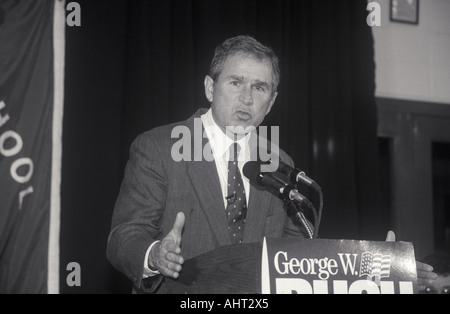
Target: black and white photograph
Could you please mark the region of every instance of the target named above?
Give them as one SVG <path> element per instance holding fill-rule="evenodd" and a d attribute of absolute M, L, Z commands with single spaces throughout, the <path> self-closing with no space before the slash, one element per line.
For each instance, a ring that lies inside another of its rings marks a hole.
<path fill-rule="evenodd" d="M 169 311 L 271 310 L 299 302 L 298 294 L 450 294 L 450 0 L 0 0 L 0 294 L 153 294 L 152 302 L 166 304 Z M 287 300 L 276 297 L 281 294 L 291 294 Z"/>

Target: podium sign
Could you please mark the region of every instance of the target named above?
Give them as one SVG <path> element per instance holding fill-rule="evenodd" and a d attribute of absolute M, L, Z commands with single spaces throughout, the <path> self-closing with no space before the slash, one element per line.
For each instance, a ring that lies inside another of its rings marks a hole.
<path fill-rule="evenodd" d="M 261 289 L 263 294 L 414 294 L 417 289 L 417 273 L 413 245 L 406 242 L 384 242 L 341 240 L 309 240 L 299 241 L 295 239 L 265 239 L 262 252 L 262 272 Z"/>

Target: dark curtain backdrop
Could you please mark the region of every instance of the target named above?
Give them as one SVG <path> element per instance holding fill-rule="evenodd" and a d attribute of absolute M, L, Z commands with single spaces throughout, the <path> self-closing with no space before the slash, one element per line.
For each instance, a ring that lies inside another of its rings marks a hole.
<path fill-rule="evenodd" d="M 208 70 L 214 47 L 227 38 L 240 34 L 250 34 L 262 42 L 272 46 L 280 58 L 282 75 L 277 102 L 264 124 L 280 126 L 281 147 L 291 155 L 298 167 L 303 169 L 323 187 L 325 202 L 320 237 L 326 238 L 374 239 L 383 240 L 388 227 L 383 223 L 389 219 L 383 216 L 383 203 L 380 192 L 376 128 L 377 124 L 374 94 L 374 56 L 371 30 L 366 23 L 366 0 L 325 1 L 321 0 L 285 1 L 275 0 L 214 0 L 133 1 L 79 0 L 82 10 L 82 27 L 67 29 L 66 92 L 64 129 L 61 246 L 61 292 L 66 293 L 91 293 L 129 292 L 131 285 L 123 276 L 111 268 L 105 257 L 106 244 L 112 212 L 122 178 L 130 144 L 138 134 L 157 126 L 186 119 L 200 107 L 208 107 L 203 88 L 203 79 Z M 70 262 L 79 262 L 82 270 L 82 287 L 69 288 L 65 283 L 67 273 L 65 266 Z"/>

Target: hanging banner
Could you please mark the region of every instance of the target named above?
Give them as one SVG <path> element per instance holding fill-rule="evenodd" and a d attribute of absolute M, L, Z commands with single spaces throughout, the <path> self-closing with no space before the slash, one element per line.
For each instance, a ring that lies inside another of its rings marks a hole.
<path fill-rule="evenodd" d="M 55 27 L 55 21 L 64 21 L 63 1 L 47 0 L 1 0 L 0 5 L 0 251 L 0 293 L 57 293 L 59 288 L 59 185 L 60 181 L 62 110 L 62 86 L 64 55 L 64 24 Z M 59 15 L 59 19 L 54 18 L 55 12 Z"/>
<path fill-rule="evenodd" d="M 384 242 L 341 240 L 307 240 L 303 241 L 284 239 L 265 239 L 263 248 L 262 269 L 262 294 L 412 294 L 416 292 L 417 280 L 417 273 L 413 245 L 405 242 Z"/>

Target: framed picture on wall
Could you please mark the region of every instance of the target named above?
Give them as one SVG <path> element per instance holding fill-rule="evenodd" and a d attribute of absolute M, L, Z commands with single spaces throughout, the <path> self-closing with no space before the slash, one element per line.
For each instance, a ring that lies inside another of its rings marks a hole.
<path fill-rule="evenodd" d="M 391 21 L 398 22 L 413 24 L 419 24 L 419 0 L 390 0 L 390 17 Z"/>

